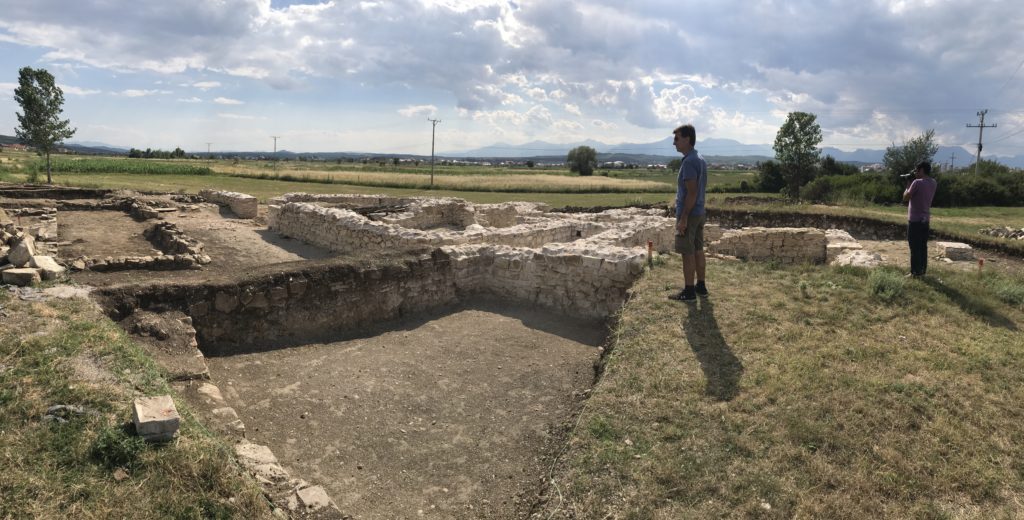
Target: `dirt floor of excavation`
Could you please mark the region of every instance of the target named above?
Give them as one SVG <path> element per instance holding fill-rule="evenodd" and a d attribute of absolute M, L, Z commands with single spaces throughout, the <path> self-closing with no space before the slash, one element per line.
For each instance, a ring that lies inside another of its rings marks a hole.
<path fill-rule="evenodd" d="M 565 427 L 594 381 L 594 367 L 607 334 L 603 324 L 570 319 L 531 309 L 499 309 L 493 305 L 479 304 L 385 325 L 356 339 L 207 359 L 212 379 L 247 426 L 247 438 L 268 445 L 293 475 L 324 486 L 342 511 L 359 519 L 466 518 L 503 519 L 524 517 L 534 502 L 542 480 L 564 438 Z"/>
<path fill-rule="evenodd" d="M 210 204 L 196 204 L 192 210 L 163 213 L 163 220 L 174 224 L 187 235 L 203 244 L 203 252 L 211 258 L 211 263 L 198 270 L 155 271 L 141 270 L 102 272 L 85 271 L 72 275 L 76 282 L 99 286 L 124 283 L 205 281 L 223 276 L 236 276 L 250 270 L 268 265 L 307 260 L 315 260 L 335 257 L 337 253 L 294 239 L 281 236 L 267 229 L 264 220 L 257 221 L 237 218 L 229 210 Z M 58 222 L 64 227 L 65 214 L 70 214 L 71 228 L 81 235 L 73 245 L 75 254 L 97 257 L 141 255 L 140 247 L 147 247 L 145 255 L 159 254 L 148 241 L 141 237 L 141 230 L 154 225 L 157 221 L 136 222 L 125 214 L 113 211 L 95 212 L 62 212 L 58 213 Z M 116 225 L 123 226 L 125 230 L 111 229 L 109 223 L 95 220 L 101 218 L 110 218 L 111 213 L 117 216 Z M 91 227 L 79 225 L 75 221 L 91 219 L 95 224 Z M 65 253 L 62 248 L 63 257 L 74 257 Z"/>

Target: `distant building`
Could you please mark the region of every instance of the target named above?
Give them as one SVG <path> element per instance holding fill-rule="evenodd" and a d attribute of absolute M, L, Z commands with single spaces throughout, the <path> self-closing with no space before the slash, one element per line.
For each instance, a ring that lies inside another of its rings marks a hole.
<path fill-rule="evenodd" d="M 28 147 L 23 144 L 13 143 L 15 144 L 0 144 L 0 150 L 23 151 L 27 151 Z"/>

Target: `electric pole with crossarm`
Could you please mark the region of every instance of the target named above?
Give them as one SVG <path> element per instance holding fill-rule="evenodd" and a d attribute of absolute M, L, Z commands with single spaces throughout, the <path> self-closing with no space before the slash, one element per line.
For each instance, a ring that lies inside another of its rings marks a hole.
<path fill-rule="evenodd" d="M 983 147 L 982 142 L 982 137 L 984 128 L 994 128 L 998 126 L 995 124 L 985 126 L 984 119 L 988 111 L 986 108 L 977 113 L 980 119 L 978 125 L 967 124 L 966 126 L 972 128 L 976 127 L 979 128 L 979 139 L 977 147 L 976 164 L 975 174 L 978 174 L 979 170 L 981 152 Z"/>

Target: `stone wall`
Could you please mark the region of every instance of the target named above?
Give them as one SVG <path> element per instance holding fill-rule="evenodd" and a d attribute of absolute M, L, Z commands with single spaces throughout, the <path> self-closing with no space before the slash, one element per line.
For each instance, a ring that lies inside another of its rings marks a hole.
<path fill-rule="evenodd" d="M 258 213 L 258 200 L 254 197 L 250 195 L 240 193 L 207 189 L 202 189 L 199 193 L 200 196 L 212 202 L 223 205 L 227 205 L 239 218 L 251 219 L 256 217 Z"/>
<path fill-rule="evenodd" d="M 539 248 L 547 244 L 586 240 L 595 245 L 602 242 L 615 247 L 646 247 L 647 241 L 653 241 L 658 251 L 669 251 L 672 243 L 672 220 L 661 216 L 657 210 L 619 210 L 595 214 L 547 216 L 536 211 L 515 217 L 523 223 L 505 227 L 484 227 L 478 224 L 470 224 L 464 229 L 417 229 L 369 219 L 348 209 L 329 208 L 309 203 L 293 203 L 271 205 L 268 210 L 269 228 L 283 235 L 335 251 L 395 249 L 412 247 L 472 244 L 490 244 L 516 247 Z M 506 222 L 511 220 L 507 208 L 487 209 Z"/>
<path fill-rule="evenodd" d="M 482 297 L 546 308 L 564 314 L 595 319 L 607 318 L 624 303 L 628 290 L 644 270 L 645 253 L 637 249 L 603 247 L 596 249 L 578 243 L 551 245 L 537 249 L 484 245 L 449 246 L 425 252 L 402 255 L 381 253 L 383 263 L 375 265 L 354 265 L 329 260 L 291 272 L 271 271 L 251 276 L 239 282 L 201 285 L 106 288 L 96 292 L 115 319 L 122 319 L 136 310 L 180 310 L 191 317 L 205 354 L 220 355 L 309 341 L 363 331 L 367 326 Z"/>
<path fill-rule="evenodd" d="M 827 257 L 826 247 L 827 241 L 825 233 L 819 229 L 807 228 L 773 228 L 752 227 L 736 230 L 726 230 L 718 241 L 711 243 L 708 247 L 709 252 L 749 260 L 765 261 L 772 260 L 785 264 L 824 263 Z"/>

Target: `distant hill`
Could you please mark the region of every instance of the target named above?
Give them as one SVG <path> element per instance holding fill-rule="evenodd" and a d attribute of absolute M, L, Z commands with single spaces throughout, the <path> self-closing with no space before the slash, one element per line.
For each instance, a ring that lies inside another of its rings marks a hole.
<path fill-rule="evenodd" d="M 453 159 L 498 162 L 505 160 L 534 161 L 540 163 L 562 162 L 570 149 L 580 145 L 592 146 L 598 153 L 598 162 L 622 161 L 633 164 L 663 164 L 678 156 L 672 143 L 673 139 L 669 136 L 661 140 L 649 143 L 623 143 L 612 145 L 593 140 L 570 143 L 552 143 L 538 140 L 518 145 L 501 143 L 465 151 L 444 152 L 437 155 L 438 160 Z M 719 164 L 752 164 L 774 158 L 774 150 L 768 144 L 746 144 L 730 139 L 709 138 L 702 140 L 698 137 L 697 148 L 708 161 Z M 379 159 L 395 158 L 429 160 L 429 156 L 410 154 L 389 154 L 358 152 L 308 152 L 298 153 L 282 150 L 275 154 L 265 151 L 221 151 L 211 154 L 218 157 L 304 159 L 314 160 Z M 847 152 L 833 147 L 823 147 L 821 156 L 830 155 L 839 161 L 857 164 L 882 163 L 885 150 L 861 149 Z M 122 155 L 128 153 L 129 149 L 98 142 L 83 141 L 65 143 L 64 147 L 81 154 Z M 933 160 L 936 164 L 947 164 L 955 153 L 954 166 L 961 167 L 974 163 L 974 151 L 961 147 L 941 146 Z M 1024 168 L 1024 153 L 1010 157 L 985 157 L 1015 168 Z M 0 144 L 11 144 L 20 142 L 14 137 L 0 135 Z M 189 155 L 205 157 L 207 151 L 188 151 Z"/>

